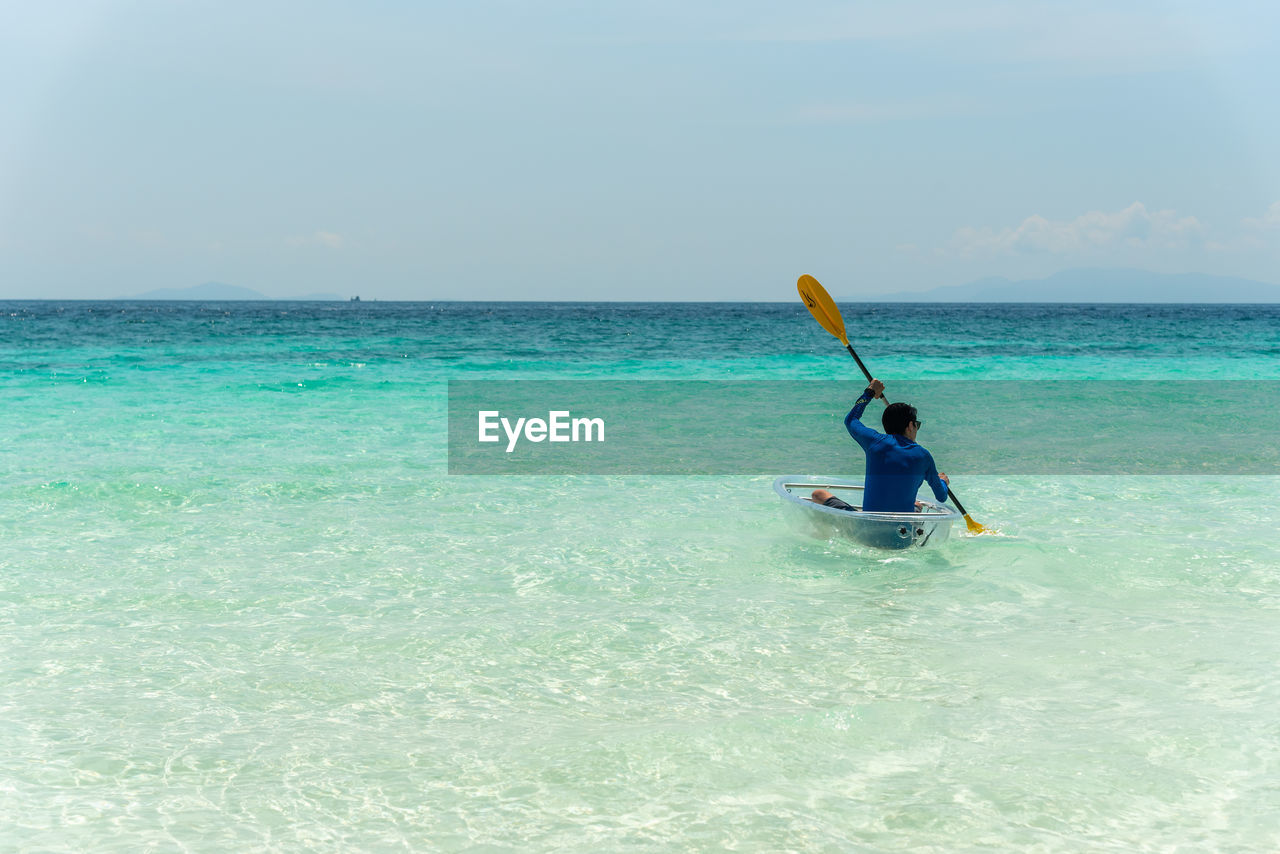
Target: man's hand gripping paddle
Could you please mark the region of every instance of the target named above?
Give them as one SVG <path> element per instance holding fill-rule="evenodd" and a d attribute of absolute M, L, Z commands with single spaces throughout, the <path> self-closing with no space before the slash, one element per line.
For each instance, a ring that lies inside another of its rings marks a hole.
<path fill-rule="evenodd" d="M 872 376 L 849 342 L 841 314 L 835 303 L 820 283 L 810 275 L 803 275 L 798 279 L 797 286 L 798 292 L 810 312 L 823 328 L 843 343 L 869 383 Z M 972 519 L 949 487 L 949 497 L 962 514 L 968 530 L 972 534 L 988 533 L 988 529 Z M 881 395 L 881 398 L 887 406 L 890 402 Z"/>

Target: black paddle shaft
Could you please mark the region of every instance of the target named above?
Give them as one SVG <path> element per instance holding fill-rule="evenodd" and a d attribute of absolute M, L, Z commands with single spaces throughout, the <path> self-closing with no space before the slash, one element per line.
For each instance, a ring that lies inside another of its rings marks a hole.
<path fill-rule="evenodd" d="M 850 344 L 846 344 L 847 349 L 858 365 L 869 384 L 873 378 L 872 376 L 854 349 Z"/>
<path fill-rule="evenodd" d="M 854 359 L 864 375 L 869 384 L 873 380 L 872 376 L 854 349 L 851 344 L 846 344 L 846 348 Z M 967 512 L 952 490 L 948 487 L 948 495 L 957 508 L 963 515 L 968 516 Z M 886 406 L 889 406 L 889 401 L 881 394 L 880 396 Z"/>

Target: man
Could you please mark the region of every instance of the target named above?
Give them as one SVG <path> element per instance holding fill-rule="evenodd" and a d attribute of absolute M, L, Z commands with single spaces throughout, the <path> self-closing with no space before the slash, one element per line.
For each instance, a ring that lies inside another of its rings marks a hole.
<path fill-rule="evenodd" d="M 938 502 L 946 501 L 949 481 L 945 473 L 938 473 L 930 452 L 915 442 L 920 425 L 915 408 L 905 403 L 893 403 L 885 408 L 881 421 L 887 433 L 882 434 L 862 424 L 860 419 L 867 404 L 882 393 L 884 386 L 879 380 L 873 379 L 845 418 L 845 426 L 867 455 L 862 510 L 884 512 L 915 512 L 918 508 L 915 497 L 922 483 L 928 481 Z M 852 506 L 822 489 L 812 492 L 812 501 L 839 509 L 854 510 Z"/>

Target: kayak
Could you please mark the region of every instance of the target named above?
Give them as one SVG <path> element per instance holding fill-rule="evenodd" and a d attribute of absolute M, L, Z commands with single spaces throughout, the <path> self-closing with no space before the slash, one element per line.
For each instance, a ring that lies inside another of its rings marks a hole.
<path fill-rule="evenodd" d="M 774 481 L 774 491 L 795 511 L 791 514 L 810 533 L 822 538 L 838 535 L 870 547 L 885 549 L 934 546 L 948 539 L 952 524 L 963 516 L 959 511 L 932 500 L 918 499 L 919 512 L 867 512 L 861 510 L 863 485 L 842 479 L 822 476 L 783 475 Z M 857 509 L 853 511 L 834 508 L 813 502 L 810 496 L 814 489 L 825 489 Z"/>

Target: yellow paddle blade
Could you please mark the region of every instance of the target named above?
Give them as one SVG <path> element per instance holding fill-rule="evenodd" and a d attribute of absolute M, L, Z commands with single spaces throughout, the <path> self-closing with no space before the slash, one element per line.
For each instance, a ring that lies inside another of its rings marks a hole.
<path fill-rule="evenodd" d="M 806 274 L 799 277 L 797 284 L 798 291 L 807 308 L 823 328 L 847 346 L 848 342 L 842 317 L 837 306 L 821 284 L 812 276 Z"/>
<path fill-rule="evenodd" d="M 988 529 L 971 518 L 968 514 L 964 514 L 963 518 L 964 518 L 969 533 L 974 534 L 978 534 L 989 533 Z"/>

